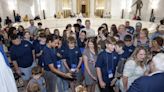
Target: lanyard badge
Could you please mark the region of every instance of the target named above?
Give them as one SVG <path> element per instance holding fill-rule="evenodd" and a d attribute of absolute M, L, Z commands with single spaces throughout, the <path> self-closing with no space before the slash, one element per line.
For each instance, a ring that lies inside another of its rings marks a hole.
<path fill-rule="evenodd" d="M 57 61 L 57 67 L 58 69 L 61 68 L 61 61 L 59 61 L 61 60 Z"/>
<path fill-rule="evenodd" d="M 75 64 L 71 64 L 71 71 L 73 72 L 77 71 L 76 70 L 77 65 Z"/>
<path fill-rule="evenodd" d="M 112 70 L 108 70 L 108 78 L 113 78 L 113 75 Z"/>
<path fill-rule="evenodd" d="M 114 66 L 113 63 L 113 52 L 112 55 L 112 65 L 110 69 L 109 64 L 107 53 L 106 54 L 107 61 L 106 59 L 107 67 L 107 71 L 109 80 L 111 78 L 113 78 L 113 71 L 112 71 Z"/>

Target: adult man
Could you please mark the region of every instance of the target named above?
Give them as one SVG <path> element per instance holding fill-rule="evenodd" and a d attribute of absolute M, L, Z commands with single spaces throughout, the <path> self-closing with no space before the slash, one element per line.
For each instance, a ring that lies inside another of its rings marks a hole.
<path fill-rule="evenodd" d="M 13 62 L 13 63 L 16 73 L 22 76 L 23 80 L 26 82 L 30 79 L 31 75 L 31 70 L 33 66 L 33 59 L 34 59 L 32 51 L 33 49 L 32 45 L 30 44 L 31 43 L 25 40 L 20 40 L 17 35 L 12 35 L 11 38 L 12 44 L 13 44 L 11 48 L 10 49 L 11 54 L 10 52 L 11 61 Z"/>
<path fill-rule="evenodd" d="M 29 31 L 32 36 L 36 35 L 37 31 L 37 28 L 34 24 L 34 20 L 31 19 L 30 22 L 30 26 L 28 28 Z"/>
<path fill-rule="evenodd" d="M 163 63 L 164 59 L 164 53 L 158 53 L 157 55 L 153 57 L 152 61 L 151 61 L 149 66 L 150 68 L 151 74 L 148 75 L 150 76 L 144 76 L 140 78 L 135 81 L 134 82 L 128 91 L 129 92 L 164 92 L 164 83 L 163 85 L 164 79 L 164 61 Z"/>
<path fill-rule="evenodd" d="M 90 24 L 90 20 L 86 20 L 85 23 L 85 28 L 84 28 L 80 31 L 84 30 L 82 31 L 86 31 L 87 35 L 87 37 L 95 37 L 95 31 L 94 30 L 90 28 L 91 22 Z"/>

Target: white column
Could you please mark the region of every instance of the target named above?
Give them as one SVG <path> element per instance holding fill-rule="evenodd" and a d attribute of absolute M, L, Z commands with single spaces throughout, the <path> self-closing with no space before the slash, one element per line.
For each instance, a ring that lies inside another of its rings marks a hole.
<path fill-rule="evenodd" d="M 71 4 L 72 8 L 71 6 L 73 13 L 77 14 L 77 0 L 71 0 L 72 6 Z"/>
<path fill-rule="evenodd" d="M 108 12 L 112 10 L 110 10 L 111 4 L 111 0 L 105 0 L 105 10 L 104 8 L 105 12 Z"/>
<path fill-rule="evenodd" d="M 115 19 L 120 19 L 121 17 L 121 1 L 119 0 L 111 0 L 111 17 Z"/>
<path fill-rule="evenodd" d="M 90 17 L 94 17 L 94 12 L 95 8 L 94 10 L 95 4 L 95 0 L 90 0 Z"/>

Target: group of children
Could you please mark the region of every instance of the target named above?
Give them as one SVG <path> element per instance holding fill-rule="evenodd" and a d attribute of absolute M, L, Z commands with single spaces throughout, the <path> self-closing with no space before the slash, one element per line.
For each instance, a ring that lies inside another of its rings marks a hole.
<path fill-rule="evenodd" d="M 72 24 L 67 25 L 66 30 L 63 31 L 63 38 L 60 34 L 58 29 L 55 29 L 54 34 L 47 33 L 45 30 L 40 28 L 36 34 L 31 34 L 28 30 L 21 35 L 13 32 L 9 37 L 10 45 L 9 49 L 10 55 L 11 60 L 14 67 L 15 72 L 22 77 L 27 92 L 69 92 L 70 89 L 72 92 L 76 92 L 75 88 L 79 85 L 85 86 L 88 92 L 95 92 L 96 85 L 99 85 L 100 92 L 118 92 L 117 86 L 115 86 L 117 81 L 116 80 L 122 77 L 123 68 L 126 61 L 131 55 L 134 51 L 136 47 L 142 46 L 146 48 L 152 48 L 148 43 L 147 47 L 147 40 L 142 40 L 142 38 L 147 37 L 145 30 L 147 31 L 147 29 L 140 30 L 140 33 L 133 34 L 129 33 L 119 32 L 123 26 L 125 32 L 126 27 L 122 25 L 118 28 L 119 31 L 111 29 L 111 33 L 108 29 L 107 24 L 103 24 L 98 30 L 98 35 L 93 37 L 88 37 L 88 35 L 94 34 L 90 32 L 89 27 L 85 28 L 81 23 L 81 19 L 77 19 L 77 24 L 74 24 L 75 31 L 72 31 Z M 135 38 L 141 43 L 134 46 L 134 39 L 136 34 L 140 36 Z M 158 44 L 161 38 L 156 38 L 154 41 Z M 157 49 L 155 53 L 161 52 L 163 50 L 156 48 L 153 49 Z M 90 21 L 86 19 L 86 25 L 90 26 Z M 160 43 L 159 45 L 160 49 L 162 47 Z M 121 40 L 120 37 L 124 37 Z"/>

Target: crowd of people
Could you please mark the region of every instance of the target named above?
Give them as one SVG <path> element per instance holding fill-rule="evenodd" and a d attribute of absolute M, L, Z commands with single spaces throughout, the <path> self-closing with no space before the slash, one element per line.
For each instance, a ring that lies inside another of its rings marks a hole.
<path fill-rule="evenodd" d="M 148 28 L 142 28 L 142 23 L 138 22 L 135 27 L 131 26 L 129 20 L 122 24 L 117 27 L 114 23 L 109 29 L 107 24 L 103 23 L 97 30 L 97 32 L 93 29 L 92 29 L 90 20 L 85 20 L 85 27 L 82 23 L 82 19 L 77 19 L 77 22 L 74 24 L 67 24 L 62 36 L 60 34 L 61 30 L 55 29 L 53 33 L 50 32 L 49 28 L 42 28 L 42 23 L 38 22 L 38 26 L 35 26 L 35 21 L 30 19 L 30 25 L 28 28 L 24 28 L 21 24 L 17 29 L 11 25 L 9 25 L 5 28 L 0 30 L 0 50 L 4 57 L 6 57 L 5 62 L 8 56 L 9 63 L 5 63 L 13 69 L 14 77 L 16 75 L 23 80 L 23 85 L 25 88 L 26 92 L 69 92 L 70 89 L 73 92 L 77 92 L 76 88 L 80 85 L 84 86 L 87 92 L 95 92 L 99 90 L 102 92 L 164 92 L 164 87 L 163 83 L 164 79 L 164 52 L 164 27 L 163 22 L 157 27 L 155 33 L 150 34 Z M 98 84 L 98 90 L 95 89 Z M 8 92 L 15 92 L 13 91 L 5 91 Z"/>

